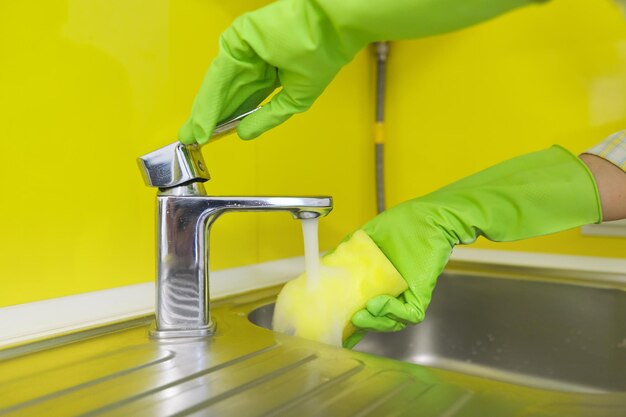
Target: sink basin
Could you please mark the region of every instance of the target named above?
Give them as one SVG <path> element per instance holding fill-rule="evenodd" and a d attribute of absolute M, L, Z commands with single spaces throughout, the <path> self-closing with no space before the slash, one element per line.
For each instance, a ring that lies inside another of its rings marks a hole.
<path fill-rule="evenodd" d="M 356 352 L 269 331 L 250 322 L 269 327 L 278 287 L 265 288 L 214 301 L 212 313 L 217 326 L 212 338 L 155 341 L 148 338 L 151 315 L 31 341 L 0 350 L 0 416 L 33 416 L 58 415 L 151 417 L 178 415 L 274 417 L 282 416 L 385 417 L 415 416 L 460 417 L 625 417 L 626 411 L 624 327 L 616 324 L 624 315 L 624 294 L 619 291 L 545 282 L 504 280 L 446 273 L 442 278 L 426 321 L 399 334 L 369 334 Z"/>
<path fill-rule="evenodd" d="M 396 333 L 369 333 L 354 350 L 407 362 L 536 388 L 574 392 L 599 393 L 626 391 L 626 293 L 617 289 L 592 287 L 569 283 L 450 273 L 445 273 L 440 277 L 424 322 Z M 274 305 L 268 304 L 251 312 L 248 319 L 258 326 L 270 328 Z"/>

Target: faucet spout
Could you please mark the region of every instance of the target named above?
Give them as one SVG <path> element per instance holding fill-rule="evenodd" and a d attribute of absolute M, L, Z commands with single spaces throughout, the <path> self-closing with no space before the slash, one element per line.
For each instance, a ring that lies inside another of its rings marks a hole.
<path fill-rule="evenodd" d="M 332 198 L 323 196 L 315 197 L 281 197 L 267 196 L 265 197 L 205 197 L 205 201 L 211 205 L 212 216 L 217 216 L 229 211 L 282 211 L 290 213 L 296 219 L 309 218 L 313 218 L 327 215 L 332 209 Z"/>
<path fill-rule="evenodd" d="M 214 325 L 210 316 L 209 281 L 209 235 L 211 226 L 219 216 L 227 212 L 238 211 L 285 211 L 297 219 L 313 218 L 327 215 L 332 209 L 332 198 L 328 197 L 214 197 L 204 195 L 203 187 L 193 189 L 191 194 L 171 192 L 161 193 L 157 198 L 157 285 L 156 324 L 150 335 L 157 338 L 192 337 L 203 337 L 213 333 Z"/>

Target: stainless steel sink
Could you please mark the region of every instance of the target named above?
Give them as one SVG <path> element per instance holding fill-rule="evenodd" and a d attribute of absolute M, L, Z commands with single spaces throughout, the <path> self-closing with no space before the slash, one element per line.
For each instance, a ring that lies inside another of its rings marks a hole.
<path fill-rule="evenodd" d="M 617 289 L 592 287 L 569 283 L 449 273 L 440 277 L 424 322 L 392 334 L 369 333 L 355 350 L 402 361 L 537 388 L 573 392 L 626 392 L 626 292 Z M 261 327 L 270 328 L 274 305 L 269 304 L 252 311 L 248 319 Z"/>
<path fill-rule="evenodd" d="M 426 322 L 400 334 L 368 336 L 358 348 L 366 353 L 334 347 L 273 332 L 252 324 L 248 319 L 266 327 L 270 324 L 273 303 L 280 287 L 266 288 L 214 301 L 214 317 L 218 327 L 213 337 L 194 340 L 154 340 L 148 338 L 149 316 L 34 341 L 0 350 L 0 416 L 180 416 L 184 415 L 268 417 L 272 416 L 403 417 L 622 417 L 626 416 L 626 382 L 624 328 L 624 293 L 614 290 L 544 282 L 495 279 L 454 273 L 442 277 Z M 619 279 L 609 285 L 625 288 Z"/>

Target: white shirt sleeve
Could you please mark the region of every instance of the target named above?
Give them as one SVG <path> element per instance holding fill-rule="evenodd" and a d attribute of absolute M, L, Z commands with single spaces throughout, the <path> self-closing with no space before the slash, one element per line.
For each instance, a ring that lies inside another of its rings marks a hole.
<path fill-rule="evenodd" d="M 610 136 L 603 141 L 586 151 L 585 153 L 596 155 L 612 163 L 626 172 L 626 130 L 624 131 L 618 132 Z"/>

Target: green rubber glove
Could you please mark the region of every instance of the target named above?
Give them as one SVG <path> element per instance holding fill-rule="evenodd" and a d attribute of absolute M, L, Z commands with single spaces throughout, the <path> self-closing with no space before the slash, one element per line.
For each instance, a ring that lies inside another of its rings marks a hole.
<path fill-rule="evenodd" d="M 380 214 L 362 228 L 393 264 L 407 282 L 409 289 L 398 298 L 382 295 L 372 298 L 363 310 L 357 311 L 351 321 L 359 330 L 344 342 L 344 347 L 353 347 L 363 336 L 367 330 L 386 332 L 401 330 L 407 325 L 422 322 L 438 277 L 443 270 L 455 245 L 472 243 L 481 235 L 492 241 L 511 241 L 548 234 L 596 222 L 601 222 L 602 212 L 597 188 L 592 175 L 584 163 L 564 148 L 555 145 L 549 149 L 521 156 L 499 164 L 454 183 L 425 196 L 405 202 Z"/>
<path fill-rule="evenodd" d="M 534 0 L 344 0 L 281 0 L 239 17 L 221 36 L 218 55 L 211 64 L 195 100 L 190 117 L 180 130 L 178 139 L 186 144 L 207 142 L 216 124 L 232 116 L 253 108 L 265 99 L 278 87 L 283 87 L 262 109 L 244 119 L 238 126 L 238 134 L 243 139 L 251 139 L 287 120 L 292 114 L 307 110 L 344 65 L 360 50 L 373 41 L 417 38 L 456 30 L 491 18 L 517 7 L 530 3 Z"/>

